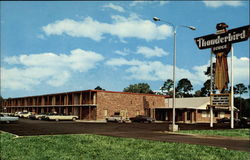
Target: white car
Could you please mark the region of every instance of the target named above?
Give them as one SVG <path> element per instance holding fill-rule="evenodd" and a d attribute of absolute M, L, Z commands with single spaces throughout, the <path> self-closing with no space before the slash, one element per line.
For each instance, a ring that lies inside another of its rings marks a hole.
<path fill-rule="evenodd" d="M 19 115 L 20 118 L 27 118 L 33 113 L 29 112 L 21 112 Z"/>
<path fill-rule="evenodd" d="M 2 114 L 0 114 L 0 121 L 3 122 L 10 123 L 11 122 L 15 122 L 19 120 L 19 118 L 17 117 L 12 117 Z"/>
<path fill-rule="evenodd" d="M 76 121 L 74 120 L 78 119 L 78 116 L 72 115 L 60 115 L 53 114 L 45 116 L 45 119 L 48 120 L 53 120 L 58 121 L 61 120 L 59 121 L 64 120 L 71 120 Z"/>
<path fill-rule="evenodd" d="M 23 113 L 20 111 L 17 112 L 16 113 L 15 111 L 14 116 L 19 117 L 20 113 Z"/>

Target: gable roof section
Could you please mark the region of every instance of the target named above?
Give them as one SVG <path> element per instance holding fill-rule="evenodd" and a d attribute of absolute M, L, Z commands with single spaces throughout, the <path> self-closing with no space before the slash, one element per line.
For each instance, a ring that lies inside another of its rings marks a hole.
<path fill-rule="evenodd" d="M 176 99 L 175 108 L 178 109 L 197 109 L 204 110 L 208 109 L 206 108 L 210 103 L 210 97 L 193 97 L 189 98 L 176 98 L 175 101 Z M 173 100 L 172 98 L 166 98 L 165 100 L 165 104 L 166 108 L 172 108 L 172 104 Z"/>

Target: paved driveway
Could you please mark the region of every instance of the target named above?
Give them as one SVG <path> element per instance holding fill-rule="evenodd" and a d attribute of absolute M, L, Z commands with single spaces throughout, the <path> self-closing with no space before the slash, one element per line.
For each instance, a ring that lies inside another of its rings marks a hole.
<path fill-rule="evenodd" d="M 67 121 L 60 122 L 50 121 L 40 121 L 36 120 L 20 119 L 18 123 L 14 124 L 0 124 L 0 130 L 12 133 L 20 136 L 41 135 L 67 134 L 94 134 L 119 137 L 136 138 L 161 141 L 168 142 L 178 142 L 182 143 L 204 145 L 220 147 L 227 149 L 239 150 L 246 151 L 250 152 L 250 148 L 249 139 L 237 139 L 228 137 L 210 137 L 189 135 L 179 134 L 173 134 L 169 132 L 165 132 L 168 130 L 168 123 L 155 123 L 151 124 L 135 123 L 124 124 L 114 123 L 87 123 Z M 180 124 L 180 129 L 210 129 L 208 124 L 190 125 Z M 230 128 L 226 125 L 220 126 L 215 125 L 214 129 L 219 128 Z"/>

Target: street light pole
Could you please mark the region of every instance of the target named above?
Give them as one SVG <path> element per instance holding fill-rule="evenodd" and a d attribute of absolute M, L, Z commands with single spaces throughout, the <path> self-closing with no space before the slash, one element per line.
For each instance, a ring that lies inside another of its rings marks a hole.
<path fill-rule="evenodd" d="M 172 129 L 174 132 L 175 120 L 175 99 L 176 95 L 175 86 L 176 76 L 175 78 L 176 63 L 176 28 L 174 25 L 174 47 L 173 62 L 173 100 L 172 104 L 173 108 L 173 116 L 172 125 Z"/>
<path fill-rule="evenodd" d="M 172 23 L 162 20 L 161 19 L 157 17 L 153 17 L 153 20 L 156 21 L 161 21 L 166 23 L 172 26 L 172 27 L 174 31 L 174 46 L 173 53 L 174 51 L 173 56 L 173 99 L 172 103 L 173 109 L 172 125 L 169 129 L 173 132 L 178 130 L 178 126 L 176 125 L 175 124 L 175 105 L 176 99 L 175 101 L 176 95 L 175 87 L 176 81 L 176 76 L 175 78 L 176 72 L 175 74 L 176 66 L 176 41 L 177 27 L 181 27 L 188 28 L 192 30 L 196 30 L 196 28 L 192 26 L 179 25 L 175 25 Z"/>

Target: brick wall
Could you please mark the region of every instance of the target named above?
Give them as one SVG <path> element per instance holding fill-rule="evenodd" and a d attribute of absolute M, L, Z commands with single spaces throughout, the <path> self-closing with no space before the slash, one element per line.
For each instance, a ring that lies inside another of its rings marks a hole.
<path fill-rule="evenodd" d="M 202 113 L 201 111 L 197 112 L 199 111 L 195 112 L 197 113 L 196 116 L 196 122 L 206 123 L 210 123 L 210 116 L 210 112 L 211 111 L 207 110 L 207 113 L 209 116 L 205 117 L 202 117 Z M 215 118 L 215 110 L 213 113 L 213 122 L 215 123 L 217 122 L 217 118 L 218 119 L 224 118 L 219 115 L 223 112 L 224 113 L 224 117 L 230 118 L 230 111 L 217 111 L 216 112 L 218 112 L 218 116 L 216 117 Z"/>
<path fill-rule="evenodd" d="M 162 96 L 140 94 L 120 93 L 99 92 L 97 92 L 97 119 L 105 119 L 105 112 L 107 112 L 107 116 L 111 116 L 112 115 L 116 112 L 122 112 L 124 116 L 130 117 L 134 117 L 138 114 L 143 115 L 145 114 L 145 109 L 148 108 L 162 108 L 165 106 L 164 101 L 164 97 Z"/>

